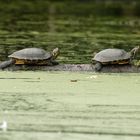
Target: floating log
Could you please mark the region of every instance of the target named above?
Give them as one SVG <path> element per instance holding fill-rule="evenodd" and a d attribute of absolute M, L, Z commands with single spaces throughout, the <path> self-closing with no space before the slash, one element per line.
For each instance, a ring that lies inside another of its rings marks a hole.
<path fill-rule="evenodd" d="M 25 70 L 23 71 L 29 70 L 34 71 L 38 70 L 45 71 L 80 71 L 95 72 L 95 66 L 91 64 L 58 64 L 60 65 L 50 66 L 32 66 L 22 65 L 18 66 L 20 65 L 15 65 L 8 67 L 2 70 L 12 71 L 16 71 Z M 126 73 L 124 72 L 129 73 L 139 73 L 140 71 L 140 67 L 138 67 L 131 65 L 106 65 L 108 66 L 104 66 L 100 72 L 107 73 Z"/>

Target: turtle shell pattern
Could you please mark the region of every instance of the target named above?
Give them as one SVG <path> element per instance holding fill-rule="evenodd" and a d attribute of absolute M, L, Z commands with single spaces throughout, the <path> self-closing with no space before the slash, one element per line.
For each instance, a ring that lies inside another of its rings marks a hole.
<path fill-rule="evenodd" d="M 50 52 L 46 52 L 46 51 L 40 48 L 28 48 L 24 49 L 17 51 L 7 57 L 21 59 L 36 60 L 41 60 L 48 59 L 52 56 Z"/>
<path fill-rule="evenodd" d="M 122 64 L 126 62 L 127 63 L 131 56 L 131 55 L 122 49 L 106 49 L 102 51 L 101 51 L 95 55 L 95 58 L 94 56 L 93 60 L 103 63 L 115 62 L 119 64 L 119 62 L 122 62 Z"/>
<path fill-rule="evenodd" d="M 45 60 L 49 60 L 51 58 L 52 54 L 50 52 L 46 52 L 46 51 L 40 48 L 26 48 L 15 52 L 7 57 L 12 58 L 16 60 L 15 64 L 32 64 L 43 65 L 48 63 L 49 62 Z"/>

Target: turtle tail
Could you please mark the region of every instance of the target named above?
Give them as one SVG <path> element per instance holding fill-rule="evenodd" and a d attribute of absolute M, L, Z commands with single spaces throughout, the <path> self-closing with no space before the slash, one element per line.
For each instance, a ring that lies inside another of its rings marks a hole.
<path fill-rule="evenodd" d="M 10 60 L 5 61 L 1 63 L 0 64 L 0 69 L 3 69 L 15 63 L 15 60 L 14 59 L 10 59 Z"/>

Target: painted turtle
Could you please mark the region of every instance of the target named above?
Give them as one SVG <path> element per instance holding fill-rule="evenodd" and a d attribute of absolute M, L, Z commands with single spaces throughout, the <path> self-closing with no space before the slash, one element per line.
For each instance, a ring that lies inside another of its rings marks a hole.
<path fill-rule="evenodd" d="M 119 65 L 129 64 L 132 58 L 134 58 L 135 55 L 138 51 L 140 47 L 139 46 L 134 48 L 129 52 L 126 52 L 126 51 L 122 49 L 118 49 L 114 48 L 108 49 L 103 50 L 96 54 L 92 60 L 93 61 L 97 62 L 96 63 L 95 66 L 95 70 L 98 71 L 100 71 L 101 70 L 103 65 L 114 64 L 121 64 Z"/>
<path fill-rule="evenodd" d="M 47 52 L 43 49 L 39 48 L 27 48 L 17 51 L 7 57 L 11 58 L 10 60 L 2 62 L 0 65 L 1 70 L 2 69 L 8 67 L 8 66 L 13 64 L 22 65 L 20 64 L 29 65 L 55 65 L 59 63 L 55 61 L 54 61 L 57 57 L 59 54 L 59 50 L 60 49 L 56 48 L 51 52 Z"/>

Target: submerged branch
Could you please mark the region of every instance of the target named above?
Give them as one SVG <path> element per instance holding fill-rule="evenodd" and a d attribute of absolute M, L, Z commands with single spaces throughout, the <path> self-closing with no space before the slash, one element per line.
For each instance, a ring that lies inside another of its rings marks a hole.
<path fill-rule="evenodd" d="M 59 64 L 61 65 L 49 66 L 30 66 L 24 65 L 20 66 L 14 65 L 4 69 L 5 70 L 12 71 L 27 70 L 31 70 L 36 71 L 34 70 L 49 71 L 84 71 L 95 72 L 94 65 L 90 64 Z M 119 73 L 123 72 L 123 73 L 127 72 L 132 73 L 136 73 L 140 72 L 140 67 L 138 67 L 131 65 L 106 65 L 108 66 L 104 66 L 100 72 L 109 73 Z"/>

